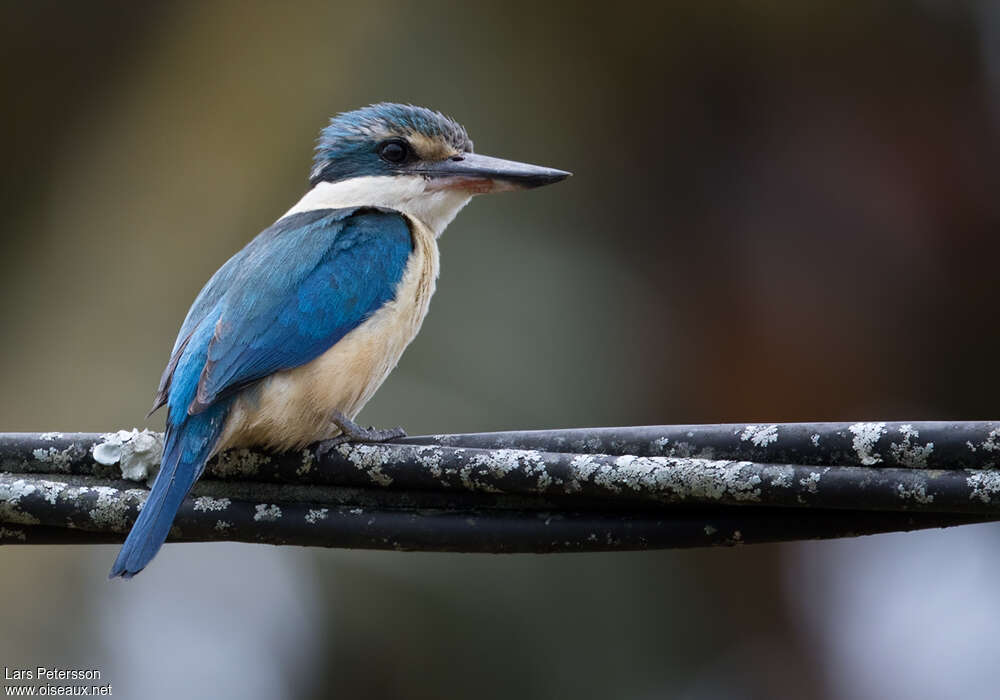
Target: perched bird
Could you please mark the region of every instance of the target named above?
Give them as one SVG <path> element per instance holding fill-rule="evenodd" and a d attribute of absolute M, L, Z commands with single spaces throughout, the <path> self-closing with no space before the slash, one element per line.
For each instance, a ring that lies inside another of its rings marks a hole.
<path fill-rule="evenodd" d="M 159 386 L 152 411 L 167 405 L 165 445 L 160 472 L 109 574 L 130 579 L 151 561 L 166 538 L 179 507 L 212 456 L 230 447 L 258 446 L 286 450 L 328 439 L 376 442 L 402 436 L 403 430 L 363 429 L 352 420 L 380 386 L 417 333 L 426 314 L 439 270 L 438 236 L 475 194 L 537 187 L 565 179 L 570 173 L 475 154 L 464 127 L 444 115 L 421 107 L 384 103 L 337 115 L 321 133 L 310 178 L 311 189 L 289 211 L 226 262 L 205 285 L 186 316 Z"/>

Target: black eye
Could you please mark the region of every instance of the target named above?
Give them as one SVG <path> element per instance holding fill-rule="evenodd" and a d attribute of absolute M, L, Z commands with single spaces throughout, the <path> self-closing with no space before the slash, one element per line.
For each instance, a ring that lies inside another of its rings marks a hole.
<path fill-rule="evenodd" d="M 378 154 L 384 160 L 390 163 L 397 164 L 405 162 L 411 153 L 408 145 L 404 140 L 392 139 L 381 143 L 378 147 Z"/>

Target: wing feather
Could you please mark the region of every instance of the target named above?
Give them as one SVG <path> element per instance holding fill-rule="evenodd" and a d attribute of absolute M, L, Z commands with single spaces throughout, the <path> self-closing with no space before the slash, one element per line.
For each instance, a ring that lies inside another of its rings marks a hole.
<path fill-rule="evenodd" d="M 171 413 L 184 407 L 186 414 L 196 414 L 239 390 L 275 372 L 305 364 L 321 354 L 394 297 L 413 246 L 409 225 L 401 213 L 372 207 L 309 211 L 287 217 L 263 232 L 216 273 L 196 300 L 181 330 L 157 398 L 157 405 L 169 401 Z M 178 366 L 201 370 L 195 386 L 193 375 L 180 392 L 171 389 Z M 211 338 L 194 349 L 188 341 L 193 336 L 208 337 L 211 323 Z M 200 356 L 180 362 L 181 357 L 194 352 Z"/>

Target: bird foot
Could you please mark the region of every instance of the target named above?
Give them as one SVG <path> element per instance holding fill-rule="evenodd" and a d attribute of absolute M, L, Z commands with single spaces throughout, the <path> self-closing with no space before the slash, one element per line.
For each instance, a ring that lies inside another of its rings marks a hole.
<path fill-rule="evenodd" d="M 405 430 L 401 427 L 397 427 L 388 429 L 364 428 L 357 424 L 339 411 L 335 411 L 333 417 L 333 423 L 340 429 L 341 434 L 323 442 L 319 447 L 318 454 L 322 459 L 333 447 L 350 442 L 378 443 L 406 436 Z"/>

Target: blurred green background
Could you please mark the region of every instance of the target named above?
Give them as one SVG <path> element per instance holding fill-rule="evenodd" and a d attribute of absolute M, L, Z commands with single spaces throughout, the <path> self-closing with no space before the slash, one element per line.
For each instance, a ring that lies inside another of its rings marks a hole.
<path fill-rule="evenodd" d="M 477 2 L 35 2 L 0 3 L 5 141 L 0 236 L 0 431 L 103 431 L 140 425 L 184 312 L 211 272 L 304 193 L 314 139 L 330 115 L 379 100 L 410 102 L 443 110 L 466 125 L 479 152 L 568 169 L 576 176 L 555 188 L 474 200 L 444 234 L 440 285 L 423 331 L 361 419 L 367 423 L 406 426 L 410 433 L 692 422 L 996 418 L 1000 239 L 1000 4 L 993 2 Z M 987 526 L 847 541 L 680 552 L 544 556 L 469 556 L 304 550 L 242 545 L 168 545 L 148 571 L 131 583 L 104 581 L 115 547 L 34 547 L 1 551 L 0 664 L 99 667 L 118 697 L 133 698 L 981 698 L 995 697 L 998 529 Z"/>

